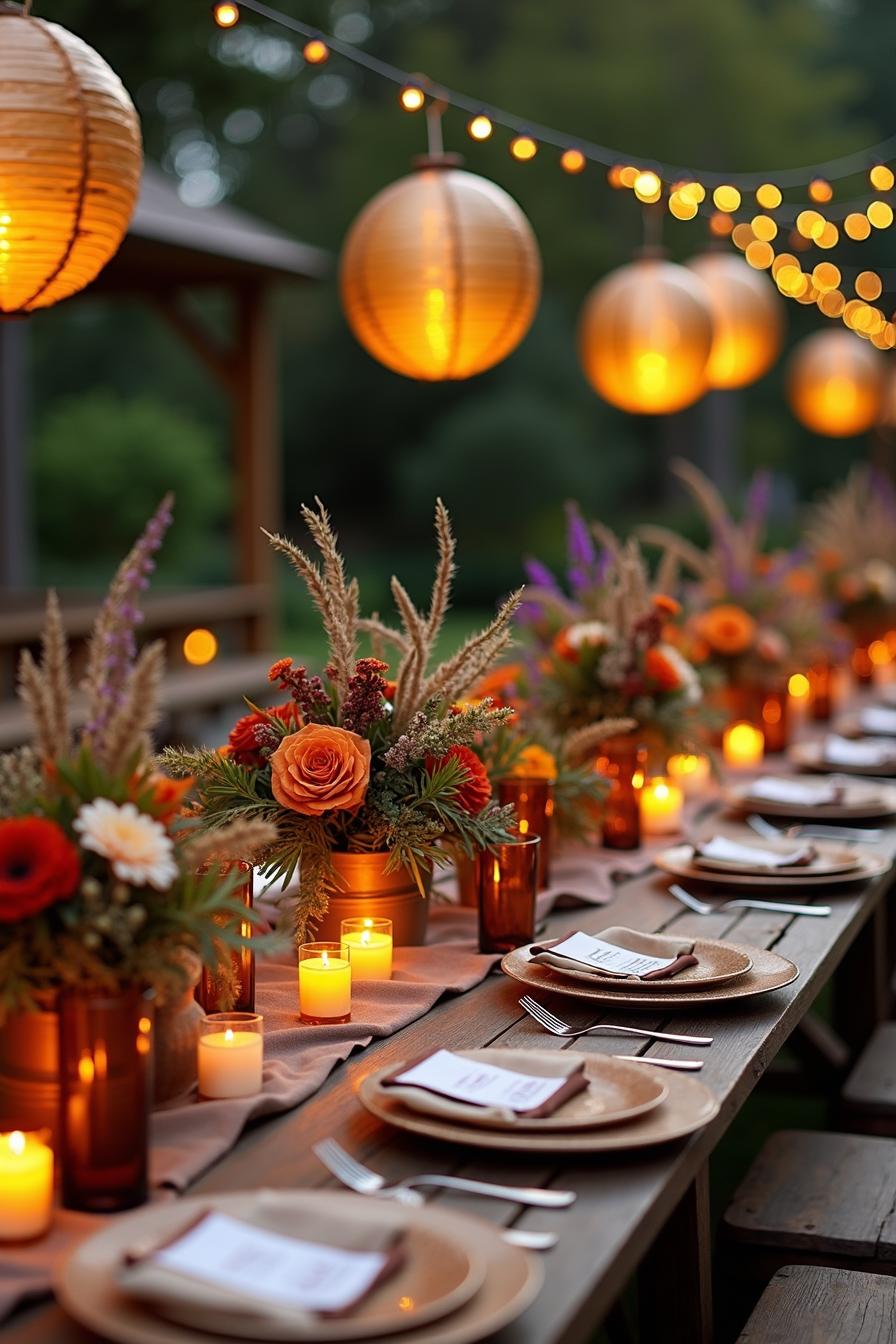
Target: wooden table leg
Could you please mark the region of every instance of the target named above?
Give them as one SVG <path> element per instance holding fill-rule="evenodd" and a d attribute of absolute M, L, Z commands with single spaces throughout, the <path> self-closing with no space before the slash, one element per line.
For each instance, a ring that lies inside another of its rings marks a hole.
<path fill-rule="evenodd" d="M 834 999 L 833 1008 L 834 1025 L 837 1032 L 855 1054 L 862 1048 L 875 1028 L 887 1017 L 889 1000 L 887 919 L 884 903 L 879 902 L 869 917 L 835 973 L 833 984 Z"/>
<path fill-rule="evenodd" d="M 662 1340 L 664 1344 L 713 1344 L 711 1240 L 708 1167 L 704 1166 L 661 1231 L 638 1271 L 639 1333 L 643 1340 Z"/>

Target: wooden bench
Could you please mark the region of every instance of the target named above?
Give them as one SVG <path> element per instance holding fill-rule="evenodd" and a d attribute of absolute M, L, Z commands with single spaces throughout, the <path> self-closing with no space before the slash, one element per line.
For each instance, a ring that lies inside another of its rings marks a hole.
<path fill-rule="evenodd" d="M 848 1077 L 841 1092 L 841 1114 L 844 1128 L 866 1134 L 896 1137 L 896 1022 L 885 1022 L 875 1030 Z"/>
<path fill-rule="evenodd" d="M 802 1265 L 789 1265 L 778 1271 L 766 1289 L 738 1340 L 738 1344 L 891 1344 L 896 1338 L 896 1281 L 884 1276 L 841 1269 Z"/>
<path fill-rule="evenodd" d="M 726 1269 L 735 1279 L 764 1281 L 784 1265 L 800 1264 L 823 1265 L 896 1275 L 896 1142 L 885 1138 L 829 1132 L 782 1131 L 769 1138 L 726 1210 L 721 1227 L 721 1247 Z"/>

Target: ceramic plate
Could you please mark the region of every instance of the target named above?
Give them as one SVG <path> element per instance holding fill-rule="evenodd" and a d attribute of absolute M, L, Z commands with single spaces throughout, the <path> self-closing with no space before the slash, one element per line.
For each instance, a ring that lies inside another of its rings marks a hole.
<path fill-rule="evenodd" d="M 855 854 L 854 866 L 849 872 L 821 875 L 793 870 L 787 875 L 782 875 L 780 871 L 751 874 L 708 869 L 694 864 L 691 844 L 685 844 L 669 848 L 654 857 L 654 862 L 658 868 L 681 880 L 710 883 L 718 887 L 746 887 L 754 890 L 785 889 L 789 892 L 796 889 L 866 882 L 886 872 L 891 866 L 891 859 L 871 854 Z"/>
<path fill-rule="evenodd" d="M 797 978 L 799 971 L 793 963 L 773 952 L 764 949 L 749 948 L 754 963 L 751 970 L 731 983 L 673 995 L 660 989 L 661 982 L 650 982 L 650 992 L 631 991 L 621 988 L 613 990 L 606 988 L 603 983 L 584 984 L 529 959 L 529 948 L 522 947 L 506 955 L 501 963 L 502 970 L 532 990 L 553 993 L 615 1008 L 622 1006 L 633 1008 L 661 1008 L 668 1012 L 673 1001 L 676 1009 L 683 1007 L 705 1007 L 762 994 L 789 984 Z"/>
<path fill-rule="evenodd" d="M 541 1119 L 521 1118 L 511 1122 L 477 1116 L 477 1107 L 469 1106 L 469 1121 L 456 1121 L 478 1128 L 487 1128 L 507 1132 L 548 1133 L 623 1123 L 647 1112 L 662 1103 L 667 1093 L 667 1081 L 654 1070 L 646 1071 L 640 1065 L 605 1057 L 568 1055 L 569 1059 L 585 1059 L 589 1088 L 569 1100 L 553 1115 Z M 514 1070 L 541 1075 L 540 1062 L 546 1058 L 556 1061 L 556 1051 L 498 1047 L 454 1052 L 464 1058 Z M 419 1114 L 432 1115 L 404 1095 L 400 1099 L 405 1108 Z M 421 1090 L 421 1101 L 438 1099 Z M 392 1088 L 380 1088 L 386 1096 L 396 1096 Z"/>
<path fill-rule="evenodd" d="M 542 1135 L 501 1132 L 474 1127 L 411 1111 L 379 1085 L 380 1079 L 390 1073 L 391 1067 L 373 1073 L 363 1080 L 359 1092 L 360 1102 L 376 1117 L 400 1129 L 457 1145 L 501 1150 L 510 1152 L 547 1153 L 556 1156 L 565 1154 L 606 1152 L 640 1148 L 664 1143 L 684 1137 L 705 1126 L 718 1113 L 719 1103 L 706 1086 L 687 1076 L 668 1071 L 666 1100 L 651 1111 L 626 1123 L 592 1130 L 580 1130 Z M 651 1075 L 664 1072 L 645 1064 L 632 1065 Z M 589 1063 L 600 1056 L 587 1056 Z"/>
<path fill-rule="evenodd" d="M 725 984 L 737 979 L 751 970 L 753 963 L 751 957 L 744 948 L 717 940 L 694 939 L 694 953 L 699 963 L 679 971 L 675 976 L 660 980 L 645 980 L 600 974 L 594 971 L 577 970 L 571 962 L 568 970 L 549 966 L 557 975 L 593 985 L 597 984 L 603 989 L 628 993 L 687 992 L 703 987 Z"/>
<path fill-rule="evenodd" d="M 406 1228 L 410 1255 L 406 1266 L 372 1294 L 350 1320 L 315 1320 L 313 1340 L 344 1341 L 366 1337 L 389 1337 L 399 1330 L 404 1344 L 473 1344 L 508 1324 L 532 1302 L 544 1279 L 537 1257 L 501 1241 L 500 1229 L 478 1219 L 433 1205 L 415 1209 L 339 1191 L 278 1191 L 295 1203 L 297 1225 L 312 1223 L 316 1213 L 342 1206 L 354 1216 Z M 149 1206 L 120 1217 L 95 1236 L 81 1243 L 60 1267 L 54 1288 L 61 1305 L 74 1319 L 104 1338 L 126 1344 L 221 1344 L 221 1335 L 165 1320 L 118 1291 L 116 1280 L 123 1244 L 169 1235 L 193 1214 L 212 1207 L 238 1217 L 257 1192 L 245 1192 Z M 469 1267 L 462 1284 L 455 1277 L 463 1260 Z M 279 1338 L 300 1339 L 295 1329 Z M 426 1302 L 412 1295 L 423 1288 Z M 411 1297 L 415 1306 L 409 1311 L 406 1304 Z M 224 1332 L 233 1340 L 232 1325 Z"/>
<path fill-rule="evenodd" d="M 810 846 L 815 850 L 815 857 L 809 865 L 788 865 L 773 869 L 757 864 L 712 858 L 708 859 L 693 857 L 692 861 L 695 868 L 713 875 L 717 873 L 767 877 L 780 877 L 789 883 L 792 879 L 813 876 L 834 876 L 853 871 L 859 865 L 855 851 L 841 843 L 799 839 L 793 840 L 784 839 L 770 841 L 751 837 L 748 843 L 751 848 L 786 855 L 798 849 Z"/>
<path fill-rule="evenodd" d="M 822 742 L 811 741 L 793 744 L 788 750 L 788 758 L 802 769 L 817 772 L 870 777 L 891 778 L 896 776 L 896 752 L 892 759 L 877 766 L 861 765 L 852 766 L 826 761 Z"/>
<path fill-rule="evenodd" d="M 810 821 L 842 821 L 883 818 L 896 814 L 896 788 L 885 785 L 878 786 L 844 781 L 843 797 L 840 801 L 819 805 L 807 805 L 775 802 L 750 794 L 750 785 L 746 783 L 726 789 L 723 796 L 727 806 L 743 811 L 753 811 L 764 815 L 803 819 Z"/>

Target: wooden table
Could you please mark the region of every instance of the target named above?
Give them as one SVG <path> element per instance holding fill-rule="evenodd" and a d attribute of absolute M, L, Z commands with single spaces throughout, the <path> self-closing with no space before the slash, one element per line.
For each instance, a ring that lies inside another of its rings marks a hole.
<path fill-rule="evenodd" d="M 892 874 L 859 888 L 819 888 L 817 900 L 835 907 L 830 918 L 818 919 L 747 912 L 700 917 L 681 910 L 654 872 L 622 883 L 606 912 L 607 922 L 706 937 L 723 937 L 776 950 L 800 966 L 799 980 L 786 988 L 721 1011 L 588 1015 L 570 1000 L 554 1000 L 552 1005 L 577 1024 L 604 1019 L 715 1036 L 709 1050 L 636 1042 L 630 1038 L 583 1038 L 575 1047 L 592 1053 L 706 1054 L 701 1078 L 722 1101 L 718 1118 L 691 1139 L 645 1153 L 553 1162 L 455 1150 L 392 1131 L 368 1115 L 354 1098 L 358 1083 L 373 1070 L 440 1047 L 469 1048 L 490 1045 L 563 1048 L 566 1043 L 545 1034 L 517 1007 L 521 986 L 497 974 L 466 995 L 448 1000 L 398 1034 L 377 1043 L 336 1070 L 325 1086 L 302 1106 L 246 1132 L 235 1149 L 195 1184 L 191 1193 L 210 1193 L 262 1186 L 299 1187 L 327 1185 L 328 1177 L 310 1149 L 316 1141 L 331 1135 L 390 1178 L 427 1170 L 451 1171 L 498 1181 L 574 1188 L 579 1196 L 573 1208 L 560 1212 L 528 1210 L 478 1198 L 450 1196 L 451 1202 L 491 1220 L 560 1233 L 560 1245 L 545 1257 L 546 1285 L 539 1298 L 518 1321 L 495 1338 L 502 1344 L 573 1344 L 590 1339 L 639 1265 L 641 1338 L 672 1344 L 710 1344 L 712 1325 L 707 1161 L 759 1079 L 836 971 L 837 1025 L 850 1045 L 858 1045 L 886 1011 L 886 897 Z M 22 1312 L 0 1331 L 7 1344 L 74 1344 L 92 1337 L 45 1303 Z M 548 932 L 554 936 L 603 918 L 603 913 L 579 910 L 554 914 Z M 895 825 L 887 831 L 888 852 L 896 852 Z"/>

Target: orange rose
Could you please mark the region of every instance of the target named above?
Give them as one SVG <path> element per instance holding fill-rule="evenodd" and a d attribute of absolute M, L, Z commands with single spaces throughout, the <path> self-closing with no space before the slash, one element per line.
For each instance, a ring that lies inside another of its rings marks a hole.
<path fill-rule="evenodd" d="M 740 607 L 732 604 L 723 604 L 714 607 L 705 612 L 699 622 L 699 633 L 713 651 L 726 655 L 735 655 L 746 651 L 753 642 L 756 632 L 756 624 L 752 617 Z"/>
<path fill-rule="evenodd" d="M 362 804 L 368 788 L 371 763 L 371 747 L 368 741 L 351 731 L 326 725 L 308 724 L 297 732 L 284 737 L 270 759 L 273 795 L 282 806 L 306 816 L 318 816 L 331 811 L 354 811 Z"/>

